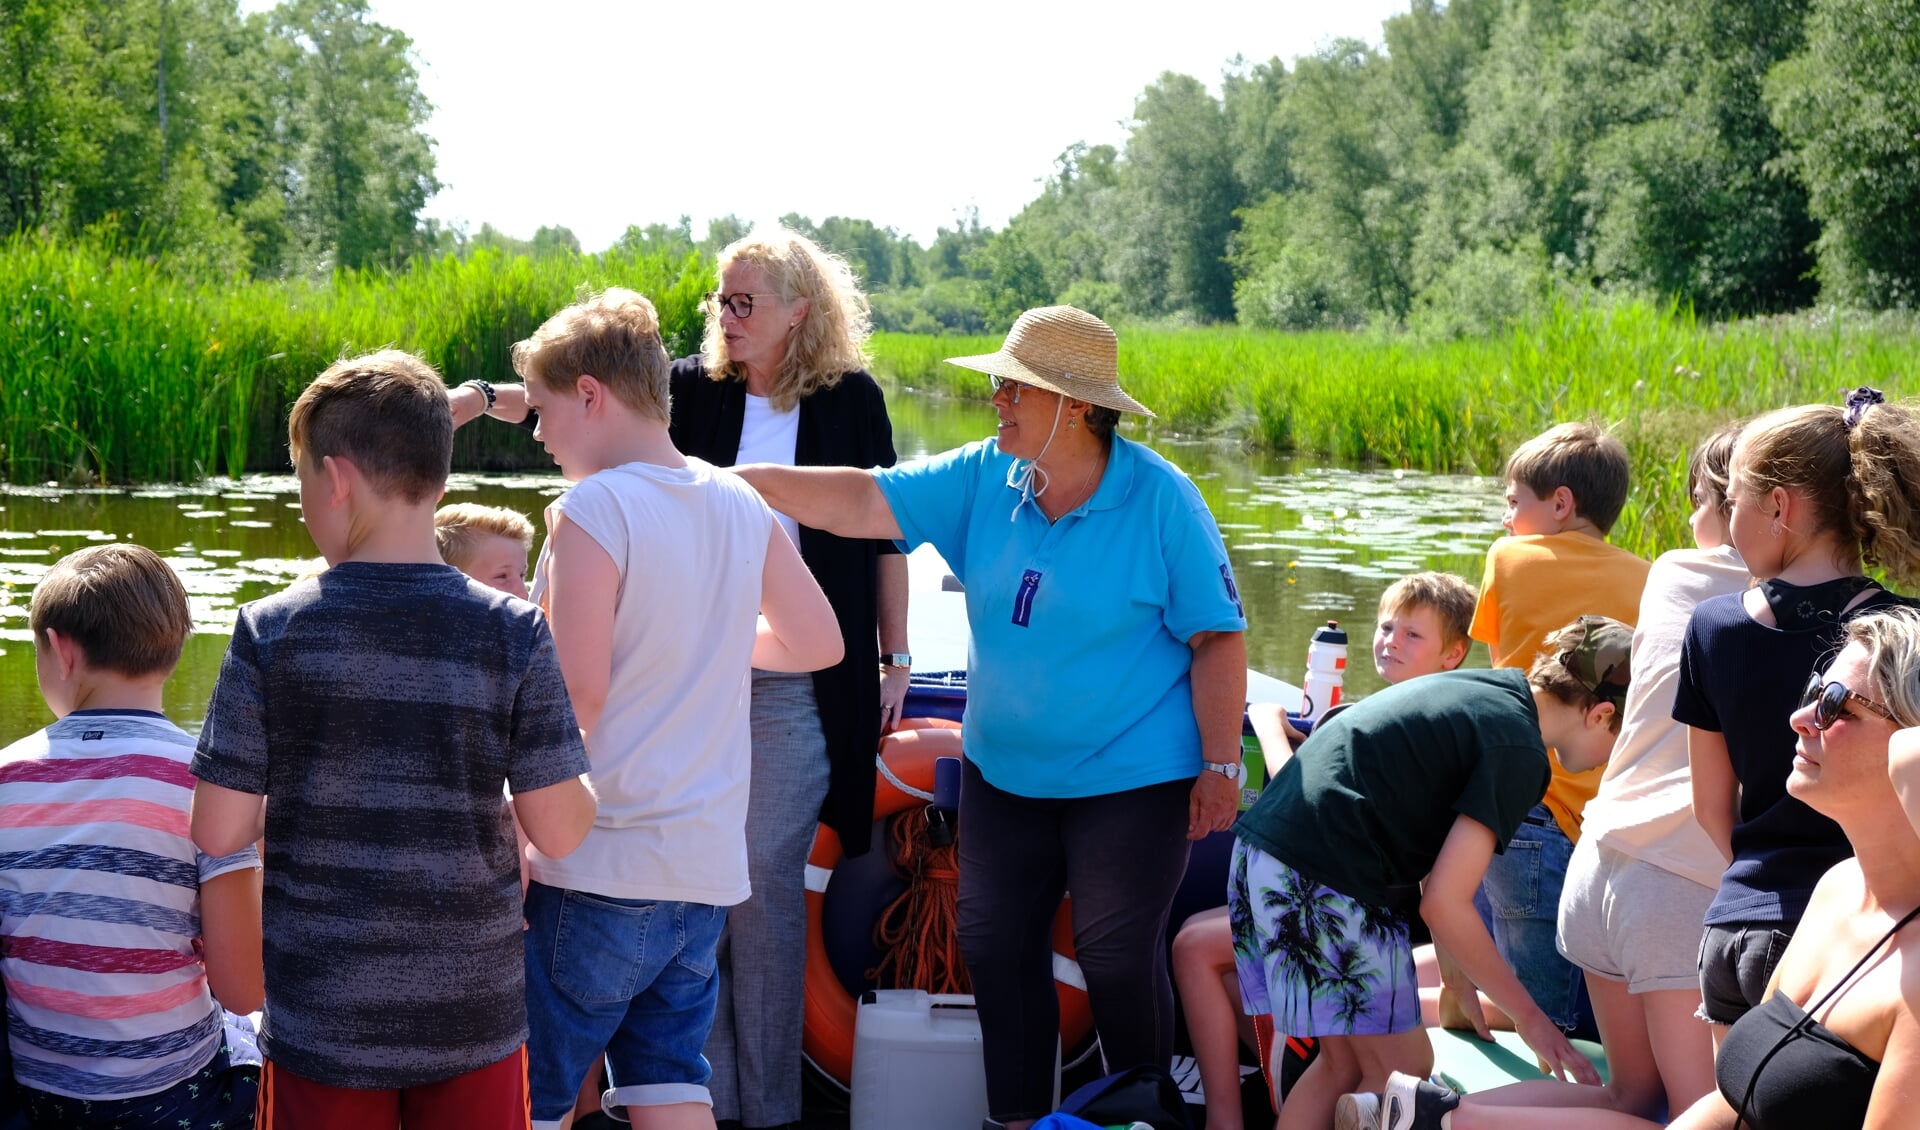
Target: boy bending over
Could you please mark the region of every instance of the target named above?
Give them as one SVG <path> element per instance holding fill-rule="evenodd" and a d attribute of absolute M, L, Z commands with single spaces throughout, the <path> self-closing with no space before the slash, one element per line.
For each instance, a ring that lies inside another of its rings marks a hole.
<path fill-rule="evenodd" d="M 198 1130 L 251 1126 L 258 1070 L 229 1062 L 220 1007 L 251 1013 L 261 1001 L 259 859 L 251 842 L 216 857 L 197 851 L 188 835 L 193 739 L 162 715 L 162 690 L 192 629 L 187 597 L 178 577 L 154 552 L 133 544 L 85 548 L 58 561 L 35 589 L 30 614 L 41 693 L 58 722 L 0 751 L 0 913 L 8 1040 L 28 1126 L 71 1128 L 135 1125 Z"/>
<path fill-rule="evenodd" d="M 1611 751 L 1629 673 L 1630 628 L 1603 617 L 1583 617 L 1549 638 L 1549 651 L 1525 674 L 1515 670 L 1453 671 L 1393 685 L 1322 723 L 1238 823 L 1229 900 L 1242 993 L 1250 1007 L 1272 1012 L 1278 1034 L 1319 1037 L 1321 1050 L 1281 1109 L 1280 1130 L 1323 1129 L 1339 1104 L 1342 1130 L 1376 1126 L 1378 1106 L 1378 1093 L 1395 1071 L 1422 1078 L 1432 1070 L 1432 1048 L 1423 1029 L 1408 923 L 1417 912 L 1439 945 L 1513 1018 L 1520 1034 L 1550 1068 L 1591 1084 L 1598 1077 L 1501 959 L 1472 902 L 1488 864 L 1545 791 L 1549 778 L 1547 744 L 1578 765 L 1603 763 Z"/>
<path fill-rule="evenodd" d="M 231 851 L 266 834 L 262 1130 L 316 1127 L 526 1127 L 524 958 L 515 837 L 502 786 L 531 843 L 556 856 L 577 847 L 594 818 L 587 760 L 545 620 L 532 605 L 486 588 L 441 561 L 432 519 L 448 473 L 453 431 L 444 386 L 432 368 L 409 354 L 387 351 L 335 363 L 305 390 L 292 409 L 289 431 L 307 529 L 329 566 L 321 575 L 241 608 L 195 757 L 194 839 L 207 852 Z"/>

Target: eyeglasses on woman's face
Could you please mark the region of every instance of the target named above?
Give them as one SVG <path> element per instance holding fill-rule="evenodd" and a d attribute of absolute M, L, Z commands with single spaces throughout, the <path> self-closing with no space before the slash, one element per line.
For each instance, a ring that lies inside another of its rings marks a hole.
<path fill-rule="evenodd" d="M 1019 404 L 1022 391 L 1033 386 L 1020 381 L 989 374 L 989 380 L 993 393 L 998 394 L 1003 388 L 1009 393 L 1011 404 Z"/>
<path fill-rule="evenodd" d="M 1801 700 L 1800 707 L 1815 706 L 1814 725 L 1818 731 L 1825 732 L 1838 720 L 1848 702 L 1856 703 L 1885 719 L 1897 723 L 1891 710 L 1882 704 L 1852 691 L 1839 681 L 1823 681 L 1821 674 L 1816 671 L 1810 679 Z"/>
<path fill-rule="evenodd" d="M 727 295 L 719 292 L 707 292 L 703 297 L 704 306 L 709 314 L 717 315 L 723 309 L 733 314 L 736 318 L 745 320 L 753 314 L 756 299 L 761 298 L 776 299 L 778 295 L 770 293 L 735 292 Z"/>

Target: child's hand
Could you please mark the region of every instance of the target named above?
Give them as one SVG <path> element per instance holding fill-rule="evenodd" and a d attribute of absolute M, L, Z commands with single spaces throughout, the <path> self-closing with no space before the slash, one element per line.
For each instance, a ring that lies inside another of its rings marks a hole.
<path fill-rule="evenodd" d="M 1441 983 L 1438 1007 L 1440 1026 L 1445 1029 L 1460 1031 L 1471 1031 L 1483 1042 L 1493 1042 L 1493 1037 L 1482 1008 L 1478 989 L 1446 951 L 1436 946 L 1435 952 Z"/>
<path fill-rule="evenodd" d="M 1601 1081 L 1592 1063 L 1572 1045 L 1567 1036 L 1537 1007 L 1525 1021 L 1516 1020 L 1516 1030 L 1537 1057 L 1542 1071 L 1555 1079 L 1567 1079 L 1580 1084 L 1598 1086 Z"/>

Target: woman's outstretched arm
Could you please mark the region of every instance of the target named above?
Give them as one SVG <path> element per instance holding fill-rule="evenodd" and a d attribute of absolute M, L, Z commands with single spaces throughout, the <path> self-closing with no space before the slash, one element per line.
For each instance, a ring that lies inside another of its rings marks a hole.
<path fill-rule="evenodd" d="M 788 515 L 803 525 L 848 538 L 899 539 L 902 532 L 889 505 L 870 472 L 854 468 L 826 467 L 794 467 L 762 463 L 736 467 L 733 471 L 755 488 L 772 508 Z"/>

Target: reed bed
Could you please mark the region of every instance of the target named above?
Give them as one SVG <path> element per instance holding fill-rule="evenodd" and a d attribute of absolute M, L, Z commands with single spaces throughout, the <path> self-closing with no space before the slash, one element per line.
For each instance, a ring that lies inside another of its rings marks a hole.
<path fill-rule="evenodd" d="M 512 381 L 509 347 L 583 291 L 621 284 L 646 293 L 659 308 L 667 345 L 677 354 L 696 350 L 701 324 L 699 296 L 712 285 L 711 265 L 698 258 L 630 255 L 507 257 L 491 252 L 419 262 L 403 272 L 340 272 L 327 281 L 203 281 L 178 277 L 151 260 L 119 258 L 103 247 L 24 236 L 0 244 L 0 400 L 0 473 L 11 482 L 68 481 L 125 482 L 177 481 L 286 466 L 284 424 L 287 406 L 312 377 L 337 358 L 395 344 L 434 362 L 452 385 L 471 378 Z M 510 429 L 463 429 L 455 455 L 462 467 L 544 464 L 527 439 Z"/>
<path fill-rule="evenodd" d="M 1825 311 L 1727 324 L 1698 323 L 1687 310 L 1634 301 L 1580 303 L 1566 300 L 1498 338 L 1425 343 L 1406 336 L 1330 333 L 1293 334 L 1223 328 L 1163 330 L 1121 328 L 1121 381 L 1161 416 L 1152 427 L 1188 434 L 1214 435 L 1345 465 L 1379 465 L 1498 474 L 1513 446 L 1556 422 L 1586 418 L 1604 423 L 1624 439 L 1635 463 L 1632 496 L 1612 539 L 1642 553 L 1687 543 L 1684 463 L 1691 444 L 1719 424 L 1794 403 L 1837 400 L 1845 389 L 1869 383 L 1897 396 L 1911 393 L 1920 350 L 1920 322 L 1905 314 L 1858 315 Z M 977 399 L 988 395 L 985 380 L 940 359 L 998 348 L 995 337 L 925 338 L 877 335 L 873 343 L 876 373 L 903 385 Z"/>

